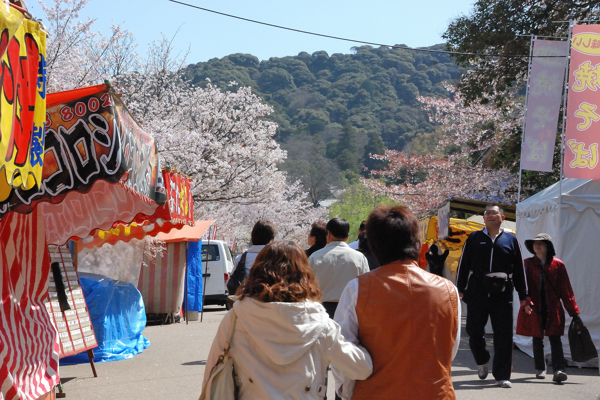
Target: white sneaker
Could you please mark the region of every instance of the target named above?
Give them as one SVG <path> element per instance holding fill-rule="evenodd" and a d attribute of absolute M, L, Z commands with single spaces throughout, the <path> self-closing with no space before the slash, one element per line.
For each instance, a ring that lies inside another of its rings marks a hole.
<path fill-rule="evenodd" d="M 546 375 L 546 371 L 544 370 L 537 370 L 535 375 L 537 379 L 545 379 Z"/>
<path fill-rule="evenodd" d="M 488 364 L 478 365 L 478 375 L 479 379 L 486 379 L 486 378 L 488 375 Z"/>
<path fill-rule="evenodd" d="M 502 388 L 512 388 L 512 383 L 508 380 L 500 380 L 502 381 L 497 381 L 497 385 L 501 387 Z"/>

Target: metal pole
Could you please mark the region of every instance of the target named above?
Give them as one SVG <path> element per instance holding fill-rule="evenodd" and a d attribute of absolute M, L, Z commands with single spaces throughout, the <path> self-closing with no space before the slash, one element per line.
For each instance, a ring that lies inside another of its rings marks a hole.
<path fill-rule="evenodd" d="M 189 323 L 189 308 L 188 287 L 188 271 L 187 260 L 188 248 L 187 250 L 188 245 L 187 242 L 184 242 L 186 247 L 186 256 L 185 271 L 184 275 L 185 279 L 185 313 L 186 325 L 190 324 Z"/>
<path fill-rule="evenodd" d="M 569 31 L 567 40 L 569 48 L 567 55 L 565 70 L 565 81 L 563 91 L 563 116 L 561 137 L 560 162 L 559 189 L 559 199 L 558 204 L 559 208 L 558 213 L 558 227 L 561 223 L 562 195 L 563 167 L 564 159 L 565 130 L 567 115 L 567 97 L 569 82 L 569 64 L 571 49 L 571 40 L 573 27 L 577 24 L 574 20 L 569 20 Z M 561 241 L 559 237 L 558 241 L 559 247 Z"/>
<path fill-rule="evenodd" d="M 208 275 L 208 262 L 210 247 L 210 233 L 208 236 L 207 244 L 207 248 L 205 264 L 205 270 L 203 274 L 203 280 L 202 307 L 200 323 L 201 322 L 203 321 L 203 314 L 205 298 L 206 286 L 206 279 Z M 202 255 L 202 242 L 201 244 L 201 257 Z"/>
<path fill-rule="evenodd" d="M 528 75 L 527 80 L 525 101 L 523 117 L 522 137 L 520 162 L 519 175 L 518 190 L 517 205 L 520 201 L 521 192 L 522 176 L 522 166 L 523 150 L 525 143 L 526 118 L 527 114 L 527 105 L 529 93 L 529 89 L 531 70 L 532 60 L 533 44 L 536 39 L 537 41 L 537 36 L 531 35 L 530 46 L 529 58 Z"/>

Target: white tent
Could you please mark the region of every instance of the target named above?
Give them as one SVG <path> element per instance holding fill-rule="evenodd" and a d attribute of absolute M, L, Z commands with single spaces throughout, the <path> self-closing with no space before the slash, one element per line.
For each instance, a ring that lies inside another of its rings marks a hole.
<path fill-rule="evenodd" d="M 524 241 L 544 232 L 550 234 L 558 257 L 565 263 L 583 321 L 589 330 L 596 347 L 600 348 L 600 240 L 600 181 L 569 178 L 547 188 L 517 205 L 517 235 L 525 259 L 532 256 L 525 248 Z M 516 335 L 514 340 L 521 350 L 532 355 L 532 343 L 530 338 Z M 565 358 L 569 361 L 571 355 L 568 343 L 567 331 L 571 318 L 566 314 L 567 318 L 563 343 Z M 550 351 L 549 344 L 546 340 L 545 350 L 548 355 Z M 587 364 L 598 366 L 598 358 Z"/>

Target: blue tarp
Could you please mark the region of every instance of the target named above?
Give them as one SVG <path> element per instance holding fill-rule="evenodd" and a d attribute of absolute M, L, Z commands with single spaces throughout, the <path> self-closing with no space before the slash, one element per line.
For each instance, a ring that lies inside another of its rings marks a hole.
<path fill-rule="evenodd" d="M 203 273 L 201 256 L 202 240 L 198 242 L 188 242 L 187 253 L 187 291 L 188 311 L 201 311 L 202 309 L 203 286 L 202 273 Z"/>
<path fill-rule="evenodd" d="M 87 273 L 80 273 L 79 277 L 98 344 L 98 347 L 93 349 L 94 355 L 94 362 L 104 362 L 128 359 L 141 352 L 149 346 L 150 342 L 141 334 L 146 325 L 146 317 L 144 304 L 141 294 L 132 283 L 121 281 L 116 281 L 104 276 Z M 60 359 L 60 363 L 64 365 L 83 363 L 89 362 L 87 352 Z"/>

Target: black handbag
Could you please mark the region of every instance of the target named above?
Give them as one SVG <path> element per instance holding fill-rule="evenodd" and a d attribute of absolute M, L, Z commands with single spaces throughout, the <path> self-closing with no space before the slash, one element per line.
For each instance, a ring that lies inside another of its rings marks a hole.
<path fill-rule="evenodd" d="M 239 261 L 235 269 L 229 278 L 226 285 L 229 295 L 235 295 L 238 288 L 244 281 L 246 277 L 245 266 L 247 252 L 244 252 Z"/>
<path fill-rule="evenodd" d="M 588 330 L 584 325 L 579 315 L 575 315 L 572 319 L 568 332 L 568 336 L 571 353 L 571 359 L 575 362 L 585 362 L 597 357 L 598 357 L 598 353 Z"/>

